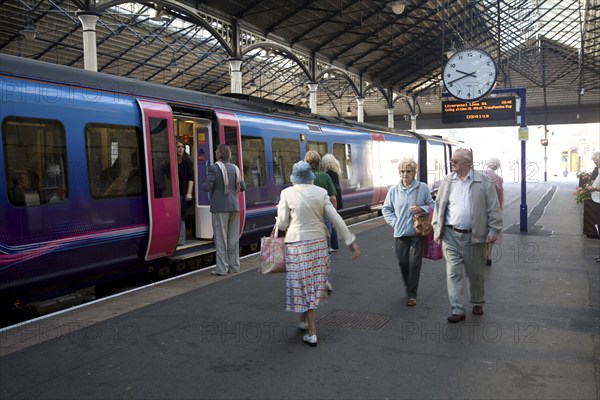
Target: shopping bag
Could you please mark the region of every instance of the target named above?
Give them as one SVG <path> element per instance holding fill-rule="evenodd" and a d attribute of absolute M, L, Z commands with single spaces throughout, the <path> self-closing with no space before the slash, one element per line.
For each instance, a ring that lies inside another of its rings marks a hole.
<path fill-rule="evenodd" d="M 436 261 L 442 259 L 443 256 L 442 251 L 442 245 L 438 241 L 434 240 L 434 236 L 432 231 L 428 236 L 424 237 L 423 242 L 423 247 L 422 254 L 423 258 L 434 260 Z"/>
<path fill-rule="evenodd" d="M 279 238 L 278 235 L 278 230 L 274 227 L 269 237 L 261 237 L 261 244 L 259 260 L 258 272 L 262 274 L 285 272 L 285 245 L 283 237 Z"/>

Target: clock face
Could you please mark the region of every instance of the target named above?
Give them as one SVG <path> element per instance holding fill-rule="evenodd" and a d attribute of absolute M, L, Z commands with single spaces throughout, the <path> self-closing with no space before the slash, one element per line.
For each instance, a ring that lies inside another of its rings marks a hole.
<path fill-rule="evenodd" d="M 459 100 L 472 101 L 478 100 L 488 94 L 493 88 L 496 81 L 497 73 L 496 64 L 490 55 L 486 52 L 480 49 L 465 49 L 454 54 L 447 62 L 443 71 L 443 81 L 447 91 Z"/>

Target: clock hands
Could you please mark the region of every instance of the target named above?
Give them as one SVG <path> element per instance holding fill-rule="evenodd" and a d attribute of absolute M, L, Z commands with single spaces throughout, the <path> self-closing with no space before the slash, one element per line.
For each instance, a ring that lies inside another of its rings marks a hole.
<path fill-rule="evenodd" d="M 469 76 L 476 77 L 476 76 L 475 72 L 468 73 L 458 70 L 456 70 L 456 71 L 465 75 L 465 76 Z"/>
<path fill-rule="evenodd" d="M 447 83 L 449 85 L 468 76 L 470 76 L 476 78 L 476 76 L 475 72 L 472 72 L 468 73 L 463 71 L 457 70 L 455 71 L 464 75 L 462 76 L 457 78 Z"/>

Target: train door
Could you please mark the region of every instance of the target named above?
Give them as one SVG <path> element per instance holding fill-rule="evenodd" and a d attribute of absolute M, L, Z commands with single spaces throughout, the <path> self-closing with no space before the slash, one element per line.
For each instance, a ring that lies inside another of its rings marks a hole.
<path fill-rule="evenodd" d="M 209 163 L 209 157 L 207 157 L 211 150 L 211 120 L 199 118 L 187 115 L 175 115 L 174 120 L 174 134 L 176 139 L 184 144 L 186 153 L 188 154 L 192 161 L 194 173 L 194 186 L 193 205 L 186 207 L 186 215 L 184 215 L 186 225 L 186 240 L 192 237 L 198 239 L 212 239 L 212 228 L 210 218 L 209 203 L 208 194 L 202 190 L 202 185 L 205 181 L 207 176 L 207 170 Z M 204 217 L 208 217 L 208 221 Z"/>
<path fill-rule="evenodd" d="M 240 173 L 244 177 L 242 146 L 242 139 L 240 131 L 240 124 L 235 114 L 226 112 L 216 112 L 219 123 L 219 128 L 218 132 L 214 132 L 212 136 L 214 138 L 218 138 L 218 140 L 214 140 L 214 149 L 219 144 L 223 143 L 227 145 L 231 148 L 231 162 L 239 167 Z M 238 200 L 240 207 L 240 236 L 244 229 L 244 222 L 246 218 L 246 196 L 244 192 L 241 192 L 238 196 Z M 214 152 L 211 148 L 210 158 L 214 163 Z"/>
<path fill-rule="evenodd" d="M 212 222 L 210 211 L 210 201 L 209 194 L 202 189 L 202 185 L 206 180 L 208 173 L 208 168 L 213 159 L 211 156 L 215 147 L 213 144 L 213 135 L 211 121 L 207 119 L 200 119 L 191 121 L 192 125 L 193 138 L 192 159 L 194 159 L 195 181 L 195 204 L 194 208 L 195 234 L 196 238 L 211 240 L 213 236 Z"/>
<path fill-rule="evenodd" d="M 370 133 L 372 144 L 372 163 L 371 167 L 373 172 L 372 174 L 373 180 L 373 197 L 370 204 L 377 204 L 384 201 L 387 190 L 387 186 L 385 185 L 384 172 L 382 169 L 382 151 L 386 145 L 384 136 L 381 134 Z"/>
<path fill-rule="evenodd" d="M 179 230 L 179 206 L 177 182 L 177 172 L 175 162 L 175 151 L 171 110 L 169 106 L 163 103 L 146 101 L 137 99 L 141 110 L 143 131 L 144 145 L 146 180 L 148 190 L 149 226 L 148 244 L 145 256 L 145 260 L 152 260 L 173 254 L 177 245 Z"/>
<path fill-rule="evenodd" d="M 579 154 L 577 149 L 571 149 L 569 152 L 569 172 L 580 172 L 580 159 Z"/>

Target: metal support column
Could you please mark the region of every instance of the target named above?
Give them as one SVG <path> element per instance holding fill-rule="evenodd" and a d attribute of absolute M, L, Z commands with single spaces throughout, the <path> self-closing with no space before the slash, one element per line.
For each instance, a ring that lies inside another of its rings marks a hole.
<path fill-rule="evenodd" d="M 360 122 L 364 122 L 364 101 L 365 101 L 364 97 L 358 97 L 356 98 L 357 104 L 357 121 Z"/>
<path fill-rule="evenodd" d="M 309 99 L 310 103 L 310 107 L 311 111 L 313 114 L 317 114 L 317 95 L 318 83 L 314 82 L 309 82 L 308 85 L 310 95 Z"/>
<path fill-rule="evenodd" d="M 230 66 L 231 82 L 231 93 L 242 93 L 242 74 L 241 70 L 242 60 L 238 59 L 230 59 L 229 62 Z"/>
<path fill-rule="evenodd" d="M 87 11 L 83 11 L 78 14 L 78 17 L 82 24 L 83 30 L 84 67 L 85 70 L 96 71 L 98 70 L 97 63 L 96 30 L 96 24 L 99 18 L 99 14 Z"/>
<path fill-rule="evenodd" d="M 388 122 L 387 126 L 390 128 L 394 128 L 394 107 L 390 107 L 388 108 L 387 109 Z"/>

